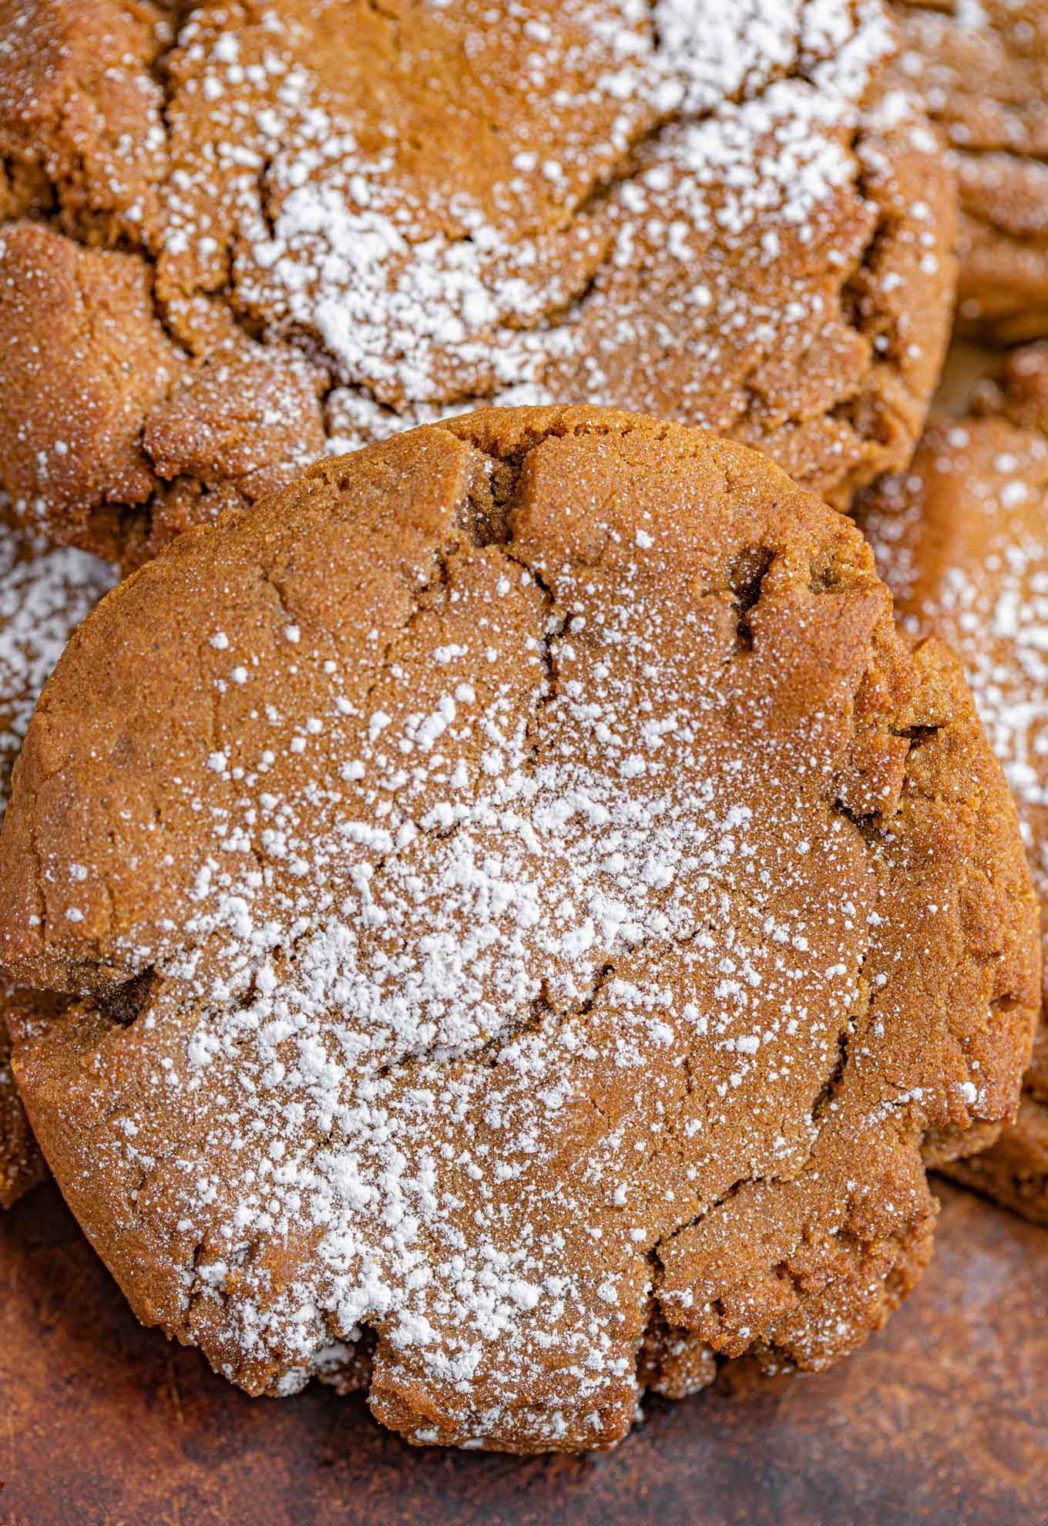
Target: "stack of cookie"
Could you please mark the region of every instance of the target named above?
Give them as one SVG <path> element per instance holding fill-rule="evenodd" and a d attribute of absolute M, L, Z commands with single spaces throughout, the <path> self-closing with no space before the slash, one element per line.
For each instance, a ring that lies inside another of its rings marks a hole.
<path fill-rule="evenodd" d="M 974 389 L 970 415 L 925 426 L 957 308 L 966 327 L 1002 341 L 1048 333 L 1045 5 L 886 6 L 879 0 L 406 0 L 401 4 L 20 0 L 0 27 L 0 476 L 5 494 L 0 593 L 3 756 L 18 755 L 0 841 L 0 957 L 11 1060 L 0 1059 L 0 1199 L 14 1201 L 47 1166 L 140 1318 L 191 1344 L 249 1393 L 290 1394 L 314 1377 L 366 1393 L 376 1417 L 412 1441 L 527 1451 L 607 1448 L 628 1432 L 644 1389 L 683 1396 L 743 1355 L 771 1370 L 824 1367 L 857 1346 L 913 1288 L 931 1252 L 936 1166 L 1036 1216 L 1048 1205 L 1048 1080 L 1030 1045 L 1042 1003 L 1039 898 L 1048 899 L 1047 688 L 1048 358 L 1028 347 Z"/>

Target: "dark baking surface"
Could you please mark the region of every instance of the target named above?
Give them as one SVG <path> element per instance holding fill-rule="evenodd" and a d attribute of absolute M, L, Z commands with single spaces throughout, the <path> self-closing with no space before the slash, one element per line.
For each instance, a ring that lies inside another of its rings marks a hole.
<path fill-rule="evenodd" d="M 0 1518 L 17 1522 L 292 1522 L 332 1521 L 605 1522 L 1014 1522 L 1046 1519 L 1048 1507 L 1048 1233 L 945 1184 L 934 1262 L 915 1296 L 861 1353 L 825 1375 L 767 1381 L 738 1372 L 684 1404 L 652 1406 L 645 1425 L 610 1456 L 530 1460 L 414 1450 L 379 1430 L 361 1403 L 316 1387 L 289 1401 L 250 1400 L 210 1373 L 195 1352 L 170 1347 L 158 1333 L 140 1329 L 50 1185 L 0 1219 Z"/>

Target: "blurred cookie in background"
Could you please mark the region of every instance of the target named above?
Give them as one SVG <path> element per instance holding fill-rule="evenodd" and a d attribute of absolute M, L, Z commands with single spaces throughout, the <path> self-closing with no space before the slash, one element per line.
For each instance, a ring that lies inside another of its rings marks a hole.
<path fill-rule="evenodd" d="M 76 550 L 48 547 L 40 535 L 0 521 L 0 815 L 6 803 L 13 766 L 40 690 L 76 626 L 114 581 L 113 570 L 97 558 Z M 25 1024 L 54 1005 L 46 997 L 20 991 L 0 990 L 0 1207 L 8 1207 L 46 1173 L 15 1088 L 9 1061 L 8 1016 L 19 1016 Z"/>
<path fill-rule="evenodd" d="M 893 0 L 904 47 L 899 66 L 903 79 L 918 90 L 930 115 L 944 128 L 951 144 L 961 195 L 959 315 L 963 327 L 1007 342 L 1032 339 L 1048 333 L 1048 2 L 1039 0 Z"/>
<path fill-rule="evenodd" d="M 907 629 L 941 635 L 961 657 L 980 713 L 1018 802 L 1030 862 L 1042 904 L 1042 931 L 1048 937 L 1048 343 L 1016 351 L 994 377 L 976 382 L 966 417 L 934 420 L 927 430 L 909 471 L 884 482 L 869 498 L 860 515 Z M 949 1174 L 1036 1220 L 1048 1222 L 1048 1025 L 1043 1013 L 1017 1119 L 985 1153 L 947 1166 Z"/>
<path fill-rule="evenodd" d="M 711 428 L 762 450 L 803 484 L 845 507 L 853 490 L 910 458 L 938 375 L 953 308 L 955 193 L 936 134 L 888 69 L 895 38 L 882 0 L 757 0 L 744 7 L 682 0 L 470 0 L 391 11 L 357 0 L 180 6 L 177 39 L 169 7 L 28 0 L 0 43 L 0 475 L 20 515 L 60 539 L 130 563 L 143 560 L 180 529 L 281 486 L 326 448 L 336 453 L 483 402 L 616 404 Z"/>

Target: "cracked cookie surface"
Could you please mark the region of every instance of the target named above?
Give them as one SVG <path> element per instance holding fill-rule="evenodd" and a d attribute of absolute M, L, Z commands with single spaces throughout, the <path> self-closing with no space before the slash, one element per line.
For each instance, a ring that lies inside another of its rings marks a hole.
<path fill-rule="evenodd" d="M 76 997 L 67 1011 L 16 1044 L 18 1084 L 64 1194 L 141 1318 L 201 1347 L 217 1368 L 252 1392 L 289 1393 L 315 1375 L 367 1391 L 373 1412 L 412 1441 L 531 1451 L 607 1447 L 626 1434 L 643 1386 L 678 1395 L 708 1381 L 718 1356 L 820 1368 L 859 1344 L 913 1285 L 928 1254 L 934 1210 L 921 1155 L 947 1160 L 1012 1111 L 1038 998 L 1036 911 L 1014 811 L 954 661 L 933 641 L 911 652 L 893 630 L 890 597 L 857 530 L 759 455 L 701 432 L 607 410 L 484 410 L 315 467 L 285 493 L 184 536 L 112 593 L 63 658 L 29 729 L 0 843 L 0 957 L 18 979 Z"/>
<path fill-rule="evenodd" d="M 901 75 L 922 97 L 931 116 L 947 133 L 958 177 L 961 198 L 959 315 L 966 326 L 1006 341 L 1029 340 L 1048 333 L 1048 55 L 1048 2 L 1039 0 L 894 0 L 894 13 L 902 36 Z"/>
<path fill-rule="evenodd" d="M 113 582 L 111 569 L 96 559 L 76 550 L 49 548 L 40 535 L 0 523 L 0 815 L 7 802 L 11 771 L 38 695 L 73 630 Z M 30 1022 L 39 999 L 9 990 L 0 992 L 0 1207 L 8 1207 L 43 1176 L 44 1166 L 18 1097 L 11 1071 L 7 1022 L 9 1016 Z"/>
<path fill-rule="evenodd" d="M 759 0 L 745 8 L 719 0 L 545 0 L 359 3 L 289 0 L 180 6 L 177 40 L 170 9 L 113 0 L 31 0 L 6 29 L 0 49 L 0 214 L 0 451 L 5 483 L 20 512 L 62 539 L 138 562 L 184 526 L 281 484 L 326 447 L 340 451 L 482 401 L 614 403 L 704 425 L 763 449 L 803 483 L 845 504 L 852 489 L 909 457 L 938 371 L 952 303 L 953 190 L 928 123 L 885 78 L 892 36 L 880 0 Z"/>
<path fill-rule="evenodd" d="M 884 482 L 864 510 L 863 521 L 908 628 L 915 632 L 935 631 L 950 642 L 965 666 L 979 712 L 1017 800 L 1034 881 L 1041 900 L 1043 942 L 1048 889 L 1048 663 L 1043 634 L 1048 624 L 1048 345 L 1016 350 L 998 376 L 975 387 L 974 410 L 959 420 L 932 422 L 908 473 Z M 1033 1061 L 1025 1077 L 1018 1118 L 986 1152 L 950 1166 L 950 1174 L 1037 1221 L 1048 1219 L 1048 1002 L 1046 998 L 1035 1040 Z"/>

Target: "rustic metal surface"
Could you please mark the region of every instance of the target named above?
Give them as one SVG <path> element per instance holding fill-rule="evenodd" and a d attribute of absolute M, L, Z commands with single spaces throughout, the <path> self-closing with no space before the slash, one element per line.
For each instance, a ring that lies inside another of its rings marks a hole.
<path fill-rule="evenodd" d="M 50 1185 L 0 1219 L 0 1519 L 18 1522 L 435 1522 L 775 1522 L 1016 1522 L 1048 1518 L 1048 1233 L 946 1185 L 936 1256 L 919 1292 L 853 1360 L 822 1376 L 761 1381 L 739 1371 L 685 1404 L 653 1406 L 644 1427 L 611 1456 L 528 1460 L 411 1450 L 377 1428 L 362 1404 L 317 1388 L 288 1401 L 251 1401 L 211 1374 L 195 1352 L 171 1348 L 157 1332 L 141 1331 Z"/>

